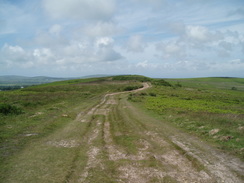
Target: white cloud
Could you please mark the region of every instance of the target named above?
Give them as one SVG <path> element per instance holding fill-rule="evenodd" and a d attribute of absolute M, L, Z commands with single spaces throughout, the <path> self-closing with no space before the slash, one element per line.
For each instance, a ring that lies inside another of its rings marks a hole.
<path fill-rule="evenodd" d="M 144 68 L 148 67 L 148 61 L 146 59 L 145 61 L 137 63 L 136 66 L 136 67 L 140 67 Z"/>
<path fill-rule="evenodd" d="M 67 19 L 65 18 L 79 19 L 86 20 L 84 19 L 97 20 L 110 20 L 115 11 L 115 1 L 113 0 L 50 0 L 43 0 L 43 3 L 44 7 L 50 16 L 54 18 L 62 18 Z"/>
<path fill-rule="evenodd" d="M 172 55 L 174 55 L 181 52 L 181 48 L 176 44 L 167 44 L 163 47 L 165 48 L 163 49 L 166 54 L 166 57 L 168 57 Z"/>
<path fill-rule="evenodd" d="M 190 39 L 202 41 L 207 41 L 209 39 L 210 35 L 207 29 L 208 28 L 206 28 L 202 26 L 187 26 L 186 29 L 186 36 L 190 38 Z"/>
<path fill-rule="evenodd" d="M 2 59 L 7 61 L 10 62 L 15 62 L 17 63 L 24 62 L 26 61 L 28 57 L 28 53 L 21 47 L 17 45 L 15 46 L 13 46 L 5 44 L 1 50 Z"/>
<path fill-rule="evenodd" d="M 111 48 L 106 48 L 104 47 L 100 49 L 99 50 L 96 55 L 97 58 L 101 59 L 101 61 L 111 62 L 112 61 L 116 61 L 123 58 L 120 54 L 113 49 Z"/>
<path fill-rule="evenodd" d="M 5 44 L 1 49 L 0 52 L 1 57 L 0 62 L 2 70 L 3 69 L 11 69 L 24 68 L 22 69 L 28 68 L 26 69 L 30 68 L 34 65 L 31 53 L 25 50 L 20 46 L 16 45 L 17 46 L 13 46 Z"/>
<path fill-rule="evenodd" d="M 156 49 L 161 53 L 163 58 L 166 59 L 182 59 L 184 58 L 186 54 L 185 45 L 182 44 L 182 46 L 180 43 L 173 41 L 169 41 L 171 42 L 162 42 L 158 44 L 156 44 Z"/>
<path fill-rule="evenodd" d="M 219 46 L 228 51 L 231 51 L 232 49 L 232 44 L 230 42 L 222 41 L 219 43 Z"/>
<path fill-rule="evenodd" d="M 97 40 L 97 45 L 92 43 L 87 44 L 77 41 L 71 41 L 68 45 L 53 48 L 49 47 L 45 47 L 26 50 L 20 46 L 4 45 L 0 51 L 1 59 L 0 61 L 2 69 L 5 68 L 12 68 L 16 69 L 19 68 L 31 68 L 35 69 L 40 68 L 49 67 L 50 70 L 53 67 L 62 69 L 63 68 L 70 68 L 72 64 L 73 68 L 78 68 L 82 65 L 87 64 L 94 64 L 118 61 L 124 57 L 114 49 L 112 44 L 114 39 L 105 37 Z"/>
<path fill-rule="evenodd" d="M 206 28 L 207 27 L 201 26 L 196 26 L 188 25 L 190 26 L 186 26 L 185 30 L 185 34 L 183 37 L 184 41 L 188 41 L 194 45 L 200 48 L 202 47 L 200 46 L 208 43 L 212 43 L 223 39 L 224 37 L 222 32 L 216 31 L 211 31 Z"/>
<path fill-rule="evenodd" d="M 51 57 L 52 56 L 52 52 L 49 50 L 51 49 L 45 48 L 41 49 L 35 49 L 33 52 L 33 56 L 38 57 Z"/>
<path fill-rule="evenodd" d="M 144 61 L 140 62 L 139 62 L 135 65 L 137 68 L 150 69 L 156 69 L 158 65 L 159 64 L 151 63 L 147 60 Z"/>
<path fill-rule="evenodd" d="M 95 23 L 89 24 L 81 28 L 81 32 L 87 36 L 91 38 L 102 37 L 108 36 L 112 36 L 120 32 L 120 30 L 116 25 L 115 23 L 111 22 L 100 22 L 100 21 Z M 77 33 L 80 34 L 80 32 Z"/>
<path fill-rule="evenodd" d="M 60 33 L 62 29 L 62 26 L 58 24 L 54 24 L 49 30 L 50 33 L 58 36 Z"/>
<path fill-rule="evenodd" d="M 33 1 L 29 0 L 21 1 L 0 1 L 0 67 L 1 73 L 6 70 L 9 74 L 13 74 L 22 68 L 33 68 L 25 71 L 35 74 L 34 70 L 49 74 L 55 70 L 61 74 L 66 73 L 67 75 L 84 71 L 92 74 L 97 72 L 130 73 L 152 73 L 150 75 L 167 73 L 173 77 L 179 73 L 186 76 L 193 70 L 195 74 L 201 73 L 220 72 L 222 68 L 231 72 L 229 68 L 233 69 L 233 74 L 239 71 L 237 67 L 243 67 L 242 62 L 228 61 L 244 57 L 243 7 L 243 2 L 238 1 L 232 2 L 227 1 L 223 2 L 219 0 L 215 1 L 189 0 L 176 2 L 167 0 L 127 0 L 123 1 L 115 0 L 49 0 Z"/>
<path fill-rule="evenodd" d="M 226 41 L 222 41 L 217 45 L 219 45 L 218 54 L 220 57 L 229 57 L 232 50 L 233 50 L 233 46 L 235 46 L 231 43 Z"/>
<path fill-rule="evenodd" d="M 108 37 L 101 37 L 103 38 L 98 38 L 96 41 L 96 46 L 99 47 L 109 46 L 113 44 L 114 40 L 112 38 Z"/>
<path fill-rule="evenodd" d="M 144 41 L 142 37 L 143 36 L 137 35 L 133 35 L 135 36 L 131 36 L 128 41 L 126 45 L 126 47 L 127 51 L 132 52 L 143 52 L 145 47 L 148 45 L 144 42 Z"/>
<path fill-rule="evenodd" d="M 56 28 L 51 31 L 51 29 L 54 27 L 52 26 L 49 30 L 48 32 L 42 31 L 43 32 L 38 32 L 36 36 L 34 37 L 32 42 L 30 43 L 35 46 L 33 47 L 38 47 L 53 48 L 57 49 L 61 47 L 63 47 L 69 44 L 70 40 L 68 40 L 66 36 L 61 36 L 61 27 L 57 26 Z"/>
<path fill-rule="evenodd" d="M 176 22 L 171 22 L 167 25 L 166 29 L 167 27 L 171 33 L 172 32 L 176 34 L 180 35 L 184 34 L 186 30 L 186 26 L 183 22 L 179 21 L 174 21 Z"/>

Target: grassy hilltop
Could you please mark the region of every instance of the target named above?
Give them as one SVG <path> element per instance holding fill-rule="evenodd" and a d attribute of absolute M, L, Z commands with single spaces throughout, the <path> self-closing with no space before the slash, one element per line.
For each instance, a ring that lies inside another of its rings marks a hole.
<path fill-rule="evenodd" d="M 188 132 L 216 145 L 219 148 L 243 158 L 244 148 L 244 79 L 238 78 L 209 78 L 187 79 L 153 79 L 142 76 L 131 75 L 133 76 L 120 76 L 69 80 L 56 82 L 33 86 L 13 91 L 0 91 L 0 98 L 0 171 L 0 181 L 14 165 L 15 158 L 21 153 L 23 149 L 36 142 L 67 126 L 70 122 L 76 119 L 81 110 L 84 113 L 99 103 L 105 94 L 115 92 L 124 91 L 128 91 L 142 87 L 142 82 L 150 82 L 153 86 L 145 91 L 128 94 L 128 101 L 152 116 L 162 119 L 167 123 Z M 84 134 L 86 128 L 90 128 L 84 126 Z"/>

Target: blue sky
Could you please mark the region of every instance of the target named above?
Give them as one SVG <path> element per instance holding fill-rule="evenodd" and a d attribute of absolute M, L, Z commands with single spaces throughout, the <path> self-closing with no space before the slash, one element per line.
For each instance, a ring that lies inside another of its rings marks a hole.
<path fill-rule="evenodd" d="M 244 0 L 238 0 L 111 0 L 0 0 L 0 75 L 15 75 L 36 76 L 41 75 L 63 77 L 72 77 L 97 74 L 139 74 L 148 76 L 165 78 L 222 76 L 235 77 L 244 77 Z"/>

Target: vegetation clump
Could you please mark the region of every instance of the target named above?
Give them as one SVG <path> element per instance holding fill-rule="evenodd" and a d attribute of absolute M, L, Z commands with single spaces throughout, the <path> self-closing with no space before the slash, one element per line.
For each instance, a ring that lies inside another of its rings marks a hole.
<path fill-rule="evenodd" d="M 124 88 L 124 91 L 130 91 L 138 89 L 144 87 L 141 85 L 137 86 L 128 86 Z"/>
<path fill-rule="evenodd" d="M 238 129 L 244 125 L 243 118 L 244 96 L 242 94 L 244 86 L 242 81 L 244 79 L 216 78 L 204 78 L 198 79 L 180 79 L 180 81 L 172 79 L 167 79 L 165 83 L 164 80 L 155 80 L 151 83 L 155 85 L 147 91 L 148 95 L 141 96 L 135 94 L 129 96 L 129 100 L 133 102 L 140 102 L 145 108 L 158 114 L 171 123 L 183 129 L 207 139 L 208 140 L 213 141 L 220 145 L 223 149 L 227 149 L 237 154 L 242 155 L 241 149 L 244 147 L 243 139 L 244 139 L 243 133 Z M 211 135 L 213 133 L 212 129 L 219 129 L 218 133 Z M 234 83 L 238 88 L 238 92 L 236 91 L 236 87 L 232 87 Z M 169 82 L 173 84 L 167 84 Z M 167 87 L 171 85 L 173 87 Z"/>
<path fill-rule="evenodd" d="M 182 87 L 182 83 L 181 85 L 178 81 L 175 85 L 175 87 Z"/>
<path fill-rule="evenodd" d="M 144 76 L 136 75 L 120 75 L 118 76 L 113 76 L 112 80 L 117 81 L 135 81 L 144 82 L 148 82 L 152 81 L 152 79 Z"/>
<path fill-rule="evenodd" d="M 22 109 L 19 107 L 13 105 L 7 104 L 3 104 L 5 103 L 1 104 L 0 105 L 0 113 L 4 115 L 7 115 L 12 114 L 17 115 L 23 113 Z"/>
<path fill-rule="evenodd" d="M 167 86 L 172 87 L 172 85 L 168 82 L 163 79 L 155 79 L 153 82 L 154 85 L 161 86 Z"/>

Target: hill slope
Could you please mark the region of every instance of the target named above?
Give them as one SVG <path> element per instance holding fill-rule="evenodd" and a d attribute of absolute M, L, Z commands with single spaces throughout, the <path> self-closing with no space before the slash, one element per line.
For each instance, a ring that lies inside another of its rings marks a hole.
<path fill-rule="evenodd" d="M 0 181 L 5 182 L 136 182 L 223 182 L 242 182 L 243 164 L 241 160 L 225 153 L 226 151 L 241 157 L 241 148 L 243 148 L 243 125 L 241 109 L 244 105 L 240 95 L 241 91 L 212 89 L 204 90 L 197 90 L 197 88 L 182 87 L 177 83 L 168 83 L 162 80 L 156 80 L 140 76 L 118 76 L 112 77 L 68 80 L 34 86 L 14 91 L 0 92 L 0 121 L 0 141 L 1 145 L 0 152 Z M 205 142 L 207 141 L 227 149 L 223 151 Z M 226 132 L 230 138 L 221 140 Z M 224 121 L 222 117 L 232 119 L 230 124 L 228 120 Z M 238 94 L 240 101 L 235 101 Z M 214 104 L 220 101 L 221 105 L 213 105 Z M 223 108 L 219 107 L 223 104 L 227 104 Z M 218 113 L 213 111 L 219 109 Z M 219 137 L 213 139 L 214 135 Z"/>

